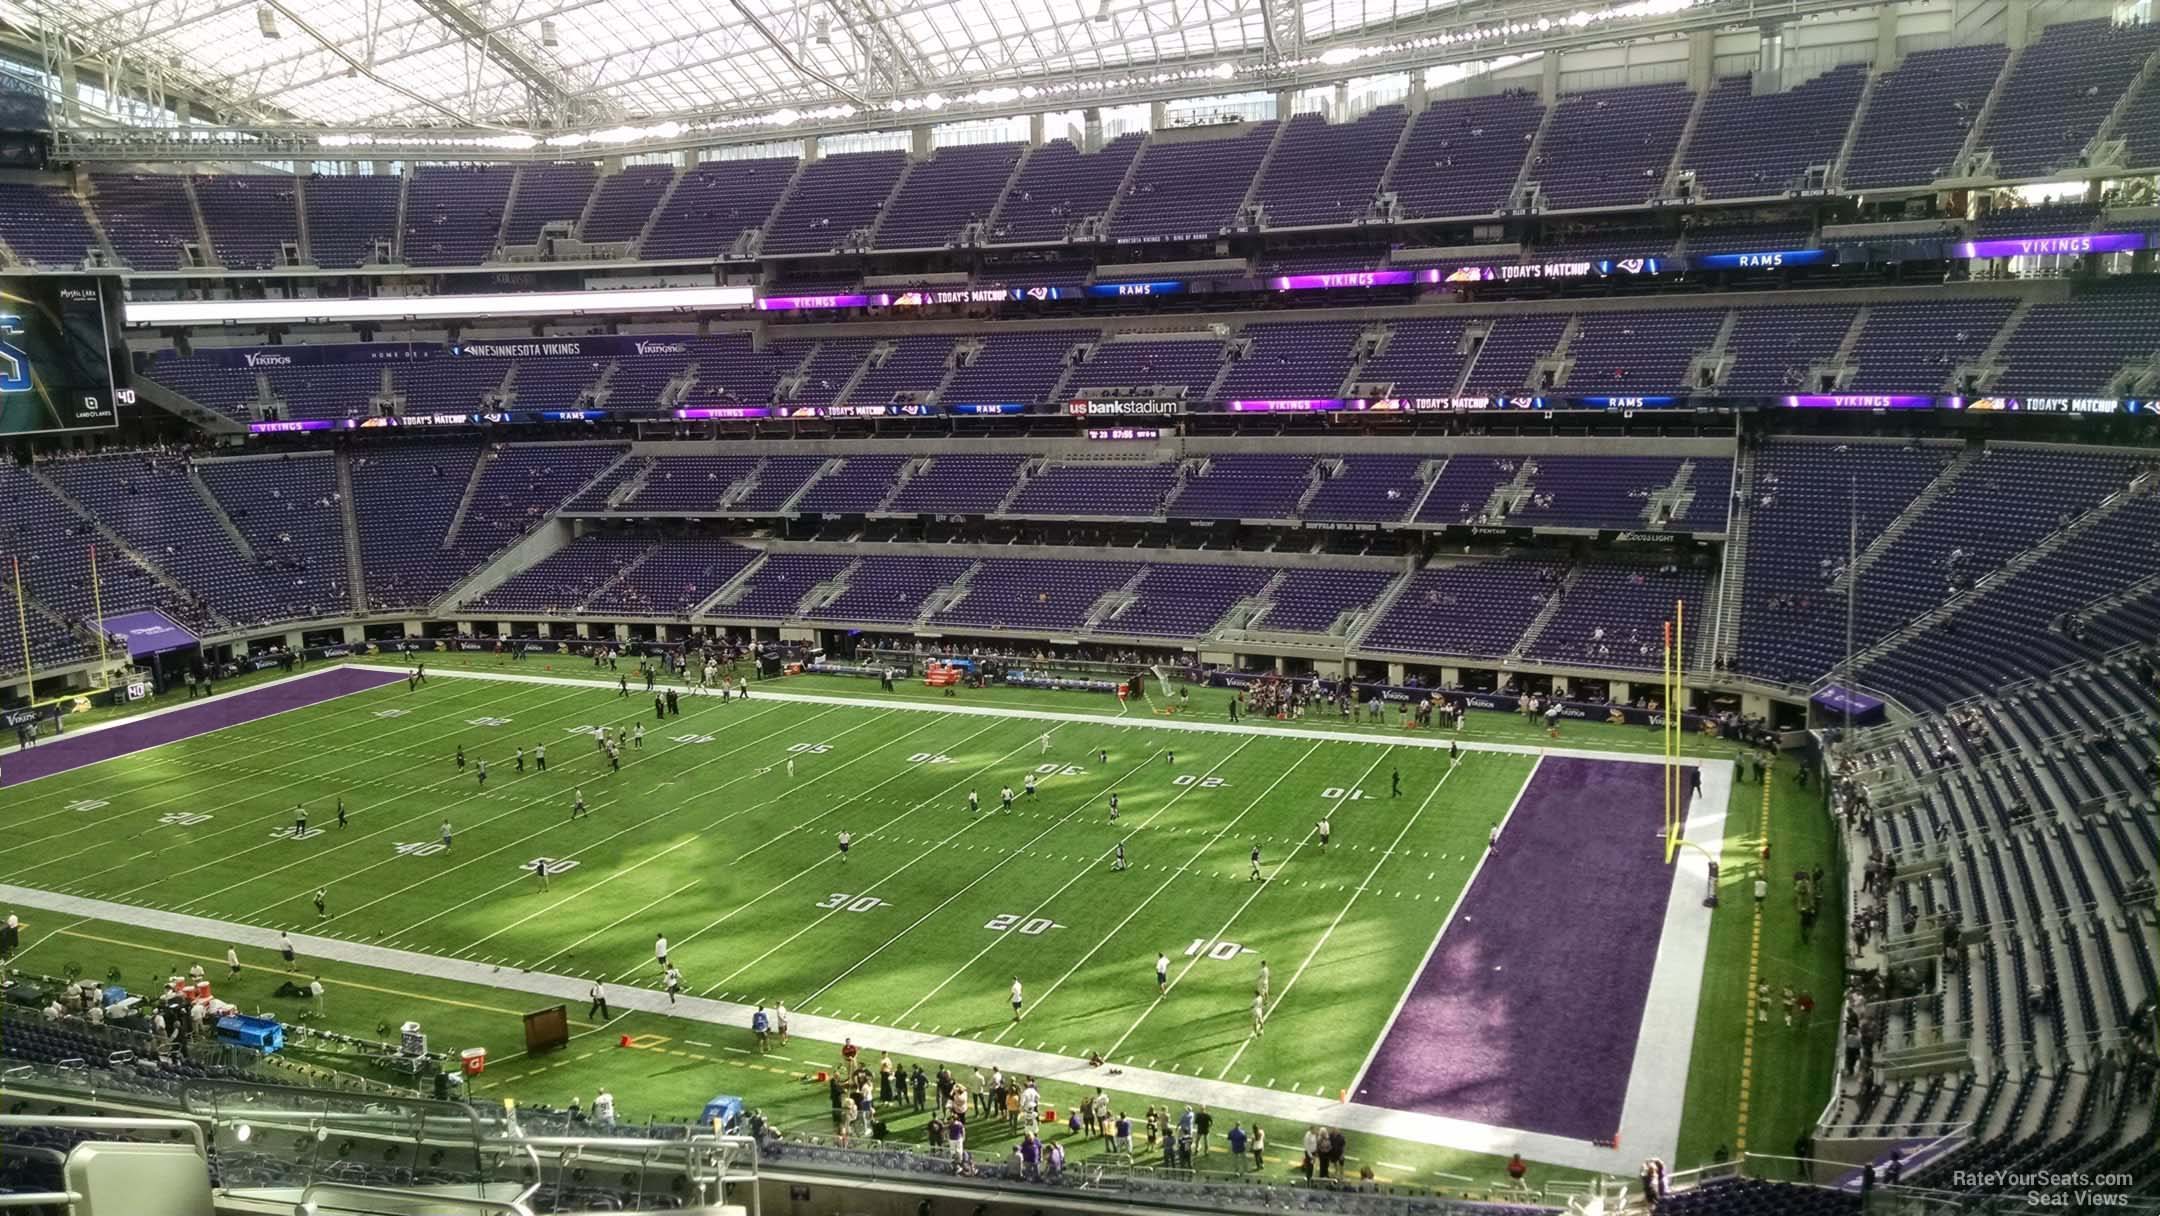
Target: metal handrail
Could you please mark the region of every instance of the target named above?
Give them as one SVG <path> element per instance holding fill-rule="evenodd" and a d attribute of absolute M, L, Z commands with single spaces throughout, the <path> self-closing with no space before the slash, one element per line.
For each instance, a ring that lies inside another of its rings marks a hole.
<path fill-rule="evenodd" d="M 208 1144 L 202 1128 L 192 1120 L 163 1117 L 134 1117 L 0 1114 L 0 1127 L 52 1127 L 85 1130 L 128 1131 L 179 1131 L 189 1135 L 199 1156 L 208 1159 Z"/>
<path fill-rule="evenodd" d="M 0 1194 L 0 1208 L 32 1207 L 46 1205 L 71 1205 L 85 1198 L 81 1193 L 69 1191 Z"/>
<path fill-rule="evenodd" d="M 372 1201 L 384 1198 L 412 1199 L 438 1206 L 447 1204 L 505 1213 L 511 1216 L 533 1216 L 531 1209 L 522 1201 L 533 1193 L 529 1187 L 517 1200 L 498 1200 L 481 1197 L 448 1197 L 438 1192 L 369 1186 L 361 1186 L 332 1182 L 312 1182 L 302 1189 L 300 1205 L 311 1204 L 319 1191 L 331 1191 L 363 1196 Z M 377 1211 L 372 1203 L 368 1206 L 340 1210 Z"/>

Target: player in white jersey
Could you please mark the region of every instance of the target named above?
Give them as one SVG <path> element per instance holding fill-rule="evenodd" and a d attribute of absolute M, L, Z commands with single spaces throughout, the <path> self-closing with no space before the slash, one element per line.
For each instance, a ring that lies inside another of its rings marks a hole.
<path fill-rule="evenodd" d="M 1168 981 L 1169 960 L 1166 954 L 1159 952 L 1155 968 L 1159 995 L 1166 994 Z"/>
<path fill-rule="evenodd" d="M 1037 779 L 1035 774 L 1031 773 L 1025 777 L 1023 791 L 1025 795 L 1031 797 L 1036 793 L 1037 783 Z"/>
<path fill-rule="evenodd" d="M 1011 813 L 1015 796 L 1014 790 L 1009 784 L 1001 788 L 1001 801 L 1003 810 L 1007 813 Z"/>
<path fill-rule="evenodd" d="M 1013 1021 L 1016 1022 L 1022 1019 L 1023 993 L 1022 983 L 1017 975 L 1012 980 L 1010 991 L 1010 1003 L 1013 1010 Z"/>
<path fill-rule="evenodd" d="M 967 805 L 970 816 L 973 817 L 979 813 L 979 796 L 977 792 L 971 789 L 967 797 Z"/>

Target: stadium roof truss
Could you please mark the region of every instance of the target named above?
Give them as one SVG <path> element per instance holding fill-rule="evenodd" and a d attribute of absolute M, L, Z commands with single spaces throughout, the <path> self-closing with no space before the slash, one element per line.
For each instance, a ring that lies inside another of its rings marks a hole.
<path fill-rule="evenodd" d="M 0 0 L 0 23 L 35 33 L 52 73 L 94 65 L 112 79 L 122 64 L 154 72 L 212 125 L 155 132 L 63 123 L 63 151 L 112 157 L 124 142 L 145 159 L 179 159 L 146 143 L 228 141 L 243 158 L 368 159 L 417 156 L 435 140 L 436 159 L 524 157 L 679 147 L 1245 91 L 1305 87 L 1363 75 L 1743 23 L 1769 23 L 1855 5 L 1851 0 L 1621 0 L 1618 7 L 1584 8 L 1582 0 L 1126 0 L 311 0 Z"/>

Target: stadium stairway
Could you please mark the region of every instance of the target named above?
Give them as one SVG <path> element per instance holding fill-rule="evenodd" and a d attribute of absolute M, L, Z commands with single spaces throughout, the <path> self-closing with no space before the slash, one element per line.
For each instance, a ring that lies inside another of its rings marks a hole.
<path fill-rule="evenodd" d="M 977 562 L 970 565 L 946 586 L 925 596 L 920 610 L 911 625 L 916 629 L 926 628 L 933 617 L 961 601 L 967 595 L 971 582 L 982 566 Z"/>
<path fill-rule="evenodd" d="M 306 193 L 309 175 L 296 173 L 292 178 L 295 210 L 295 242 L 302 265 L 314 265 L 306 199 Z"/>
<path fill-rule="evenodd" d="M 1576 584 L 1582 571 L 1580 566 L 1571 565 L 1563 575 L 1559 583 L 1549 595 L 1502 661 L 1504 666 L 1521 660 L 1561 609 L 1563 601 Z"/>
<path fill-rule="evenodd" d="M 609 481 L 624 466 L 640 458 L 627 448 L 558 502 L 551 504 L 544 520 L 450 584 L 434 602 L 439 611 L 476 601 L 515 575 L 547 558 L 576 539 L 576 527 L 560 514 L 573 502 Z M 461 526 L 495 452 L 491 450 L 475 463 L 464 496 L 441 545 L 446 553 L 453 549 Z M 340 486 L 347 492 L 348 518 L 352 518 L 349 483 Z M 350 476 L 341 462 L 341 476 Z"/>
<path fill-rule="evenodd" d="M 1973 376 L 1983 388 L 1989 386 L 2002 369 L 2002 357 L 2011 340 L 2039 301 L 2031 296 L 2020 297 L 1989 343 L 1972 362 L 1955 369 L 1953 388 L 1962 384 L 1967 376 Z"/>
<path fill-rule="evenodd" d="M 632 258 L 642 257 L 645 244 L 667 210 L 671 200 L 684 179 L 685 173 L 679 170 L 672 176 L 654 204 L 631 247 L 629 254 Z M 580 228 L 581 237 L 584 231 Z"/>
<path fill-rule="evenodd" d="M 1856 576 L 1864 572 L 1892 546 L 1900 536 L 1925 515 L 1930 506 L 1956 483 L 1985 450 L 1980 446 L 1970 445 L 1960 452 L 1905 508 L 1897 517 L 1861 547 L 1853 564 L 1828 586 L 1830 590 L 1843 594 L 1850 589 Z"/>
<path fill-rule="evenodd" d="M 150 573 L 164 589 L 182 602 L 196 598 L 171 573 L 129 544 L 113 529 L 89 511 L 83 503 L 69 495 L 42 465 L 32 465 L 27 472 L 44 491 L 92 528 L 105 548 L 121 555 L 138 567 Z M 205 601 L 200 608 L 211 619 L 229 628 L 233 625 Z"/>
<path fill-rule="evenodd" d="M 354 612 L 364 614 L 368 607 L 358 519 L 354 507 L 354 496 L 350 466 L 347 453 L 341 449 L 335 455 L 336 483 L 341 502 L 341 520 L 346 546 L 348 565 L 347 577 Z"/>
<path fill-rule="evenodd" d="M 1752 518 L 1754 455 L 1743 446 L 1736 455 L 1733 484 L 1735 488 L 1722 556 L 1722 564 L 1712 628 L 1711 666 L 1715 669 L 1737 660 L 1748 542 Z"/>
<path fill-rule="evenodd" d="M 1694 88 L 1692 103 L 1674 147 L 1674 151 L 1661 182 L 1659 197 L 1672 198 L 1677 191 L 1677 181 L 1688 156 L 1694 136 L 1709 100 L 1715 91 L 1712 87 Z"/>
<path fill-rule="evenodd" d="M 2160 493 L 2160 476 L 2147 474 L 2135 480 L 2131 486 L 2015 555 L 2010 561 L 1985 575 L 1964 591 L 1954 595 L 1930 611 L 1860 651 L 1853 661 L 1855 670 L 1864 670 L 1878 659 L 1895 652 L 1902 645 L 1937 628 L 1960 611 L 2026 569 L 2052 555 L 2072 539 L 2140 499 Z"/>
<path fill-rule="evenodd" d="M 2087 145 L 2084 163 L 2093 164 L 2111 163 L 2107 147 L 2120 139 L 2123 121 L 2128 113 L 2141 102 L 2145 92 L 2155 86 L 2156 79 L 2160 79 L 2160 49 L 2148 56 L 2139 72 L 2124 90 Z"/>
<path fill-rule="evenodd" d="M 1832 162 L 1828 182 L 1832 191 L 1842 191 L 1845 171 L 1860 133 L 1864 126 L 1882 74 L 1888 65 L 1878 62 L 1870 66 L 1838 151 Z"/>
<path fill-rule="evenodd" d="M 455 605 L 468 605 L 479 600 L 511 578 L 536 565 L 571 543 L 575 535 L 575 527 L 566 521 L 551 518 L 540 526 L 459 579 L 452 582 L 434 603 L 438 611 L 446 611 Z"/>
<path fill-rule="evenodd" d="M 1542 108 L 1538 124 L 1527 145 L 1517 174 L 1509 190 L 1505 204 L 1509 208 L 1516 207 L 1522 194 L 1534 181 L 1533 175 L 1539 163 L 1542 144 L 1560 107 L 1555 104 L 1546 104 Z"/>
<path fill-rule="evenodd" d="M 473 466 L 462 496 L 444 535 L 443 546 L 446 550 L 455 545 L 459 533 L 470 513 L 472 504 L 488 467 L 497 457 L 497 449 L 488 448 Z"/>
<path fill-rule="evenodd" d="M 207 485 L 199 471 L 190 468 L 188 480 L 194 492 L 211 518 L 217 522 L 237 552 L 249 562 L 259 564 L 261 560 L 253 546 Z"/>
<path fill-rule="evenodd" d="M 763 567 L 771 561 L 773 554 L 771 550 L 762 550 L 756 558 L 750 561 L 691 610 L 691 616 L 725 615 L 721 610 L 740 596 L 745 588 Z"/>
<path fill-rule="evenodd" d="M 2014 47 L 2004 59 L 1986 98 L 1969 126 L 1965 140 L 1950 168 L 1949 177 L 1965 177 L 1972 160 L 1980 148 L 1980 140 L 1990 124 L 1994 112 L 2023 56 L 2025 47 Z"/>
<path fill-rule="evenodd" d="M 222 266 L 223 262 L 216 250 L 209 225 L 204 214 L 199 197 L 190 178 L 182 177 L 181 182 L 181 193 L 186 200 L 196 231 L 196 238 L 199 242 L 206 262 L 212 266 Z"/>

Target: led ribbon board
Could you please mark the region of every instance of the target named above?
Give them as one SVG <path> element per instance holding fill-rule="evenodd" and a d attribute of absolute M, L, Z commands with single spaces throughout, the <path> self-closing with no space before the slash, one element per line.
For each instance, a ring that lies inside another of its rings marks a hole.
<path fill-rule="evenodd" d="M 2141 232 L 2103 233 L 2005 238 L 1958 242 L 1951 246 L 1952 256 L 1960 259 L 2129 252 L 2147 248 L 2149 236 Z"/>

